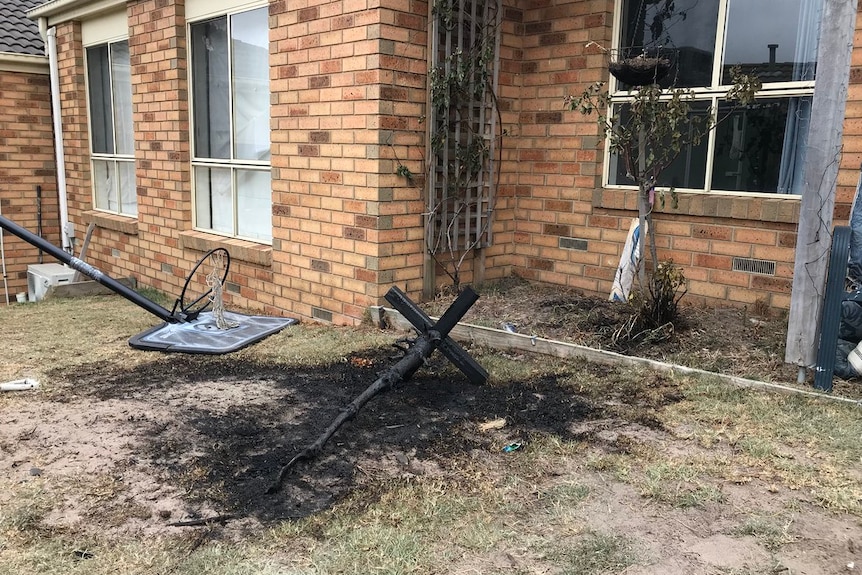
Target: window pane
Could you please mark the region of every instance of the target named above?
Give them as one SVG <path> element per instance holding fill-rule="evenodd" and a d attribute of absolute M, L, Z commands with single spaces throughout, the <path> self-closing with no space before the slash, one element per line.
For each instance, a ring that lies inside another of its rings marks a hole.
<path fill-rule="evenodd" d="M 234 87 L 234 98 L 233 102 L 234 118 L 235 157 L 239 159 L 254 160 L 268 160 L 270 156 L 270 111 L 269 71 L 268 10 L 263 8 L 232 16 L 231 27 L 232 64 Z"/>
<path fill-rule="evenodd" d="M 94 202 L 95 208 L 104 210 L 117 211 L 116 168 L 114 161 L 93 160 L 93 176 L 95 197 Z"/>
<path fill-rule="evenodd" d="M 118 161 L 117 163 L 120 182 L 120 191 L 121 213 L 126 215 L 135 216 L 137 215 L 135 168 L 134 162 L 126 161 Z"/>
<path fill-rule="evenodd" d="M 730 83 L 730 68 L 738 64 L 746 72 L 755 72 L 764 83 L 771 82 L 814 80 L 817 54 L 820 17 L 823 0 L 729 0 L 722 83 Z"/>
<path fill-rule="evenodd" d="M 623 7 L 622 51 L 624 56 L 635 55 L 660 49 L 672 51 L 673 66 L 666 78 L 658 83 L 663 87 L 674 86 L 685 87 L 712 86 L 712 68 L 718 19 L 719 1 L 689 0 L 624 0 Z"/>
<path fill-rule="evenodd" d="M 269 171 L 253 170 L 237 170 L 236 175 L 237 185 L 238 235 L 245 237 L 269 241 L 272 239 L 271 175 Z"/>
<path fill-rule="evenodd" d="M 132 105 L 132 91 L 130 69 L 130 60 L 128 42 L 111 43 L 111 66 L 114 115 L 114 127 L 116 135 L 116 154 L 134 155 L 134 143 Z"/>
<path fill-rule="evenodd" d="M 680 153 L 660 175 L 657 184 L 662 187 L 701 189 L 705 186 L 706 166 L 708 143 L 708 137 L 702 137 L 697 145 L 691 144 L 683 147 Z M 622 158 L 611 155 L 610 185 L 637 185 L 637 183 L 627 175 L 627 168 Z M 708 112 L 708 106 L 706 102 L 697 102 L 692 105 L 692 113 L 704 117 Z M 696 132 L 693 125 L 686 126 L 687 132 L 682 135 L 683 141 L 692 141 Z M 626 124 L 629 120 L 629 112 L 627 106 L 621 106 L 621 123 Z M 631 160 L 635 169 L 637 165 L 636 149 Z M 704 122 L 700 121 L 699 128 L 703 133 Z M 651 151 L 647 150 L 648 156 Z"/>
<path fill-rule="evenodd" d="M 230 122 L 227 26 L 227 17 L 191 25 L 193 102 L 194 113 L 195 156 L 202 158 L 230 159 Z"/>
<path fill-rule="evenodd" d="M 811 97 L 759 100 L 755 104 L 734 112 L 716 128 L 716 148 L 712 188 L 720 190 L 759 192 L 801 193 L 806 138 L 810 119 Z M 719 106 L 719 117 L 723 117 L 732 109 L 728 103 Z"/>
<path fill-rule="evenodd" d="M 112 118 L 111 88 L 107 45 L 87 48 L 87 73 L 89 93 L 92 151 L 96 153 L 114 153 Z"/>
<path fill-rule="evenodd" d="M 228 234 L 234 234 L 233 203 L 231 189 L 231 173 L 229 169 L 200 167 L 195 167 L 195 176 L 196 226 Z"/>

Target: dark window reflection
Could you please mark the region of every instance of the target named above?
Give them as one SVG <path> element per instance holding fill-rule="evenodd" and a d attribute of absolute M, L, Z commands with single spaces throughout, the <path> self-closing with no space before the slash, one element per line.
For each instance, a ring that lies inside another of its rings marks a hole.
<path fill-rule="evenodd" d="M 810 118 L 811 97 L 759 100 L 755 104 L 732 112 L 729 104 L 719 105 L 719 118 L 726 117 L 716 129 L 716 147 L 712 178 L 712 188 L 718 190 L 761 192 L 801 194 L 805 147 Z"/>
<path fill-rule="evenodd" d="M 685 188 L 703 188 L 705 183 L 708 140 L 705 136 L 698 144 L 690 144 L 684 147 L 676 158 L 661 174 L 658 185 L 662 187 Z M 629 177 L 625 159 L 614 155 L 611 159 L 610 185 L 636 185 L 635 181 Z M 693 105 L 692 115 L 700 116 L 701 121 L 689 122 L 686 127 L 688 132 L 683 135 L 683 140 L 691 142 L 699 129 L 702 133 L 705 120 L 708 113 L 708 106 L 706 102 L 700 102 Z M 620 119 L 624 126 L 629 120 L 629 111 L 627 106 L 621 106 Z M 636 156 L 631 159 L 631 165 L 636 168 L 638 161 Z M 651 150 L 647 150 L 648 156 Z"/>
<path fill-rule="evenodd" d="M 623 0 L 623 38 L 621 49 L 622 57 L 635 56 L 644 52 L 651 54 L 658 52 L 671 58 L 672 70 L 659 84 L 663 87 L 691 87 L 711 85 L 719 2 L 715 0 Z"/>
<path fill-rule="evenodd" d="M 820 16 L 823 0 L 729 0 L 722 83 L 727 84 L 731 83 L 729 69 L 734 66 L 739 66 L 746 72 L 756 74 L 763 83 L 814 80 L 815 73 Z"/>

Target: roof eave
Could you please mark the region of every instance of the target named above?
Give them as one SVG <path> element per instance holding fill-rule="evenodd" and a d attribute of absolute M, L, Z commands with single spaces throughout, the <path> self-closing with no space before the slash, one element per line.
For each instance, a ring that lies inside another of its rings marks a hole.
<path fill-rule="evenodd" d="M 27 16 L 32 19 L 46 19 L 48 26 L 67 21 L 82 19 L 125 7 L 127 0 L 52 0 L 27 12 Z"/>
<path fill-rule="evenodd" d="M 49 62 L 47 56 L 22 54 L 6 52 L 0 52 L 0 72 L 11 72 L 37 74 L 49 74 Z"/>

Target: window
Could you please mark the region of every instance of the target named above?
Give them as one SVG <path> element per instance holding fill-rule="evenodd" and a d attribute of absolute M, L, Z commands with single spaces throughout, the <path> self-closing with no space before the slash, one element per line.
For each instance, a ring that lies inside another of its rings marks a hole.
<path fill-rule="evenodd" d="M 127 40 L 90 47 L 86 49 L 90 116 L 92 173 L 94 189 L 94 208 L 131 216 L 137 216 L 132 109 L 132 96 L 129 49 Z"/>
<path fill-rule="evenodd" d="M 670 56 L 672 70 L 659 84 L 666 88 L 672 86 L 692 89 L 697 100 L 693 114 L 717 114 L 722 122 L 697 146 L 690 146 L 663 174 L 659 185 L 693 190 L 801 194 L 805 150 L 815 78 L 819 27 L 823 0 L 618 0 L 618 46 L 621 51 L 649 52 L 660 49 Z M 730 70 L 735 66 L 759 77 L 764 85 L 753 105 L 733 110 L 724 98 L 730 83 Z M 608 174 L 608 185 L 632 185 L 621 160 L 610 157 Z M 614 112 L 625 114 L 628 87 L 616 82 L 613 100 Z"/>
<path fill-rule="evenodd" d="M 194 23 L 190 26 L 194 149 L 193 160 L 195 195 L 195 224 L 197 228 L 231 236 L 267 242 L 272 240 L 270 142 L 270 115 L 268 13 L 266 7 Z"/>

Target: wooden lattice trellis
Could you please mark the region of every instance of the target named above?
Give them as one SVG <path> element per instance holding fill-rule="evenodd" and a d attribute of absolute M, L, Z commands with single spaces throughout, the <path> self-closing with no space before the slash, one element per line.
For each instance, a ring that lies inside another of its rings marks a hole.
<path fill-rule="evenodd" d="M 495 92 L 497 87 L 500 12 L 497 0 L 438 0 L 434 7 L 432 34 L 431 108 L 430 119 L 431 139 L 429 162 L 427 242 L 430 254 L 448 253 L 453 256 L 492 244 L 490 223 L 494 197 L 498 122 Z"/>

